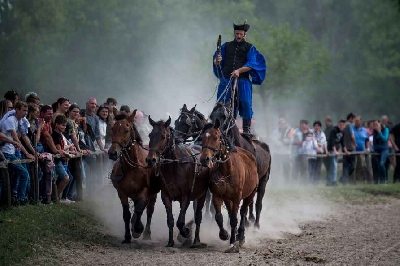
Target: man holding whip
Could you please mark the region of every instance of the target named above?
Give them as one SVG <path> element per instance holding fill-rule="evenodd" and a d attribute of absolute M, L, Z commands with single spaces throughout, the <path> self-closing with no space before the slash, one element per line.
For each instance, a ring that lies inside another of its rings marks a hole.
<path fill-rule="evenodd" d="M 220 46 L 220 38 L 218 42 L 217 50 L 214 54 L 213 59 L 213 72 L 220 80 L 218 88 L 217 101 L 228 103 L 233 97 L 235 102 L 234 106 L 234 118 L 236 119 L 238 112 L 243 120 L 243 133 L 251 137 L 251 120 L 253 115 L 252 104 L 252 84 L 259 85 L 264 81 L 266 75 L 267 67 L 264 57 L 253 45 L 245 40 L 247 32 L 251 26 L 245 22 L 242 26 L 233 24 L 234 30 L 234 41 L 227 42 Z M 231 96 L 234 91 L 234 97 Z"/>

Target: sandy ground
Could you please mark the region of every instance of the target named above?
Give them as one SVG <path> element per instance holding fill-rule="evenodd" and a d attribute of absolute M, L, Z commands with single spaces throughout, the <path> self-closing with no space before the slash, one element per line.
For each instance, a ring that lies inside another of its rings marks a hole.
<path fill-rule="evenodd" d="M 74 246 L 60 251 L 59 257 L 54 259 L 63 265 L 198 265 L 352 265 L 400 265 L 400 200 L 390 199 L 390 203 L 386 204 L 361 206 L 343 205 L 337 205 L 321 200 L 307 201 L 300 199 L 287 201 L 280 199 L 265 197 L 261 231 L 255 231 L 252 227 L 246 230 L 246 243 L 239 253 L 233 254 L 227 254 L 223 252 L 228 246 L 228 242 L 223 242 L 218 239 L 218 230 L 213 219 L 205 219 L 202 226 L 201 240 L 209 245 L 206 249 L 196 250 L 184 248 L 175 240 L 175 248 L 165 248 L 167 232 L 165 221 L 165 212 L 161 203 L 157 203 L 152 232 L 153 236 L 153 241 L 144 241 L 140 239 L 131 244 L 115 247 L 91 246 Z M 122 241 L 123 229 L 121 211 L 117 199 L 112 204 L 110 200 L 102 203 L 102 210 L 108 209 L 107 215 L 102 212 L 98 212 L 99 217 L 111 228 L 108 234 L 115 235 Z M 175 206 L 175 218 L 177 215 L 177 206 Z M 188 217 L 192 217 L 189 211 Z M 36 265 L 41 263 L 37 260 Z M 47 260 L 46 265 L 51 261 Z"/>

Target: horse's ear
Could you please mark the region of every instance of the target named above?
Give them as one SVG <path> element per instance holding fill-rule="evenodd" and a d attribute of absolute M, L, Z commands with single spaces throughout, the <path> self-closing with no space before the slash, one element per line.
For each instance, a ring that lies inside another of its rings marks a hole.
<path fill-rule="evenodd" d="M 214 127 L 215 129 L 219 129 L 220 125 L 220 123 L 219 119 L 216 119 L 215 123 L 214 121 Z"/>
<path fill-rule="evenodd" d="M 150 114 L 148 117 L 150 125 L 153 127 L 154 127 L 155 123 L 156 125 L 155 121 L 152 120 L 150 116 Z"/>
<path fill-rule="evenodd" d="M 133 122 L 136 115 L 137 109 L 135 109 L 128 118 L 128 121 Z"/>
<path fill-rule="evenodd" d="M 169 119 L 164 123 L 164 125 L 167 129 L 170 125 L 171 121 L 171 117 L 169 115 Z"/>
<path fill-rule="evenodd" d="M 114 117 L 118 116 L 119 114 L 119 112 L 116 107 L 113 107 L 113 110 L 112 110 Z"/>
<path fill-rule="evenodd" d="M 194 113 L 195 111 L 196 106 L 195 106 L 192 108 L 191 109 L 189 112 L 190 113 Z"/>
<path fill-rule="evenodd" d="M 185 103 L 182 108 L 182 111 L 188 111 L 187 106 Z"/>

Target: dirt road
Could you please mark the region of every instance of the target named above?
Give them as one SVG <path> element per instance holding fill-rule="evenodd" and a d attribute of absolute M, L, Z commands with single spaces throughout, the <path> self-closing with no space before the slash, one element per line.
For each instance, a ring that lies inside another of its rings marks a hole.
<path fill-rule="evenodd" d="M 319 204 L 299 202 L 276 202 L 266 199 L 271 204 L 266 208 L 264 220 L 264 228 L 256 233 L 252 228 L 246 231 L 246 243 L 239 254 L 226 254 L 222 252 L 228 247 L 228 243 L 219 241 L 217 228 L 211 220 L 205 221 L 202 227 L 202 241 L 209 245 L 207 249 L 197 250 L 183 248 L 178 244 L 173 248 L 164 248 L 167 241 L 166 236 L 149 242 L 141 240 L 129 245 L 120 245 L 115 248 L 96 246 L 73 246 L 62 250 L 57 261 L 64 265 L 199 265 L 347 265 L 400 265 L 400 200 L 390 199 L 390 203 L 377 205 L 337 205 L 324 202 Z M 157 216 L 153 232 L 157 232 Z M 166 229 L 160 224 L 165 235 Z"/>

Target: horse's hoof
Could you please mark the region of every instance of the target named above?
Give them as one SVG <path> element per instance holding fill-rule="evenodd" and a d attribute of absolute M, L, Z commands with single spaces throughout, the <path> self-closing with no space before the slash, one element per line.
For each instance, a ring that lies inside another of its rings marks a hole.
<path fill-rule="evenodd" d="M 260 224 L 258 223 L 254 223 L 254 228 L 257 230 L 261 229 L 260 228 Z"/>
<path fill-rule="evenodd" d="M 235 243 L 236 244 L 231 244 L 229 248 L 223 252 L 228 253 L 239 253 L 239 245 Z"/>
<path fill-rule="evenodd" d="M 190 247 L 192 242 L 192 239 L 191 238 L 187 238 L 186 241 L 185 241 L 182 243 L 182 247 Z"/>
<path fill-rule="evenodd" d="M 250 227 L 251 224 L 250 223 L 248 219 L 245 219 L 245 226 L 246 228 Z"/>
<path fill-rule="evenodd" d="M 219 233 L 219 238 L 223 241 L 227 241 L 230 237 L 230 236 L 226 230 L 223 231 Z"/>
<path fill-rule="evenodd" d="M 132 236 L 132 237 L 136 239 L 140 237 L 141 236 L 143 231 L 141 232 L 135 232 L 135 230 L 131 230 Z"/>
<path fill-rule="evenodd" d="M 143 235 L 143 240 L 151 241 L 152 240 L 151 235 L 151 233 L 147 232 L 146 231 Z"/>
<path fill-rule="evenodd" d="M 127 244 L 131 243 L 131 239 L 125 239 L 120 243 L 123 244 Z"/>
<path fill-rule="evenodd" d="M 186 237 L 184 236 L 179 232 L 177 238 L 178 242 L 181 243 L 185 243 L 183 242 L 187 241 L 187 239 L 191 238 L 192 234 L 192 230 L 189 228 L 187 228 L 189 231 L 188 235 Z"/>
<path fill-rule="evenodd" d="M 249 220 L 250 222 L 254 223 L 255 221 L 255 217 L 252 215 L 250 215 Z"/>
<path fill-rule="evenodd" d="M 199 242 L 195 243 L 193 243 L 190 247 L 190 248 L 197 249 L 201 249 L 209 247 L 207 245 L 207 244 Z"/>
<path fill-rule="evenodd" d="M 243 236 L 243 239 L 239 239 L 238 241 L 239 243 L 239 247 L 242 247 L 245 243 L 245 239 Z"/>
<path fill-rule="evenodd" d="M 167 247 L 173 247 L 174 245 L 174 241 L 173 240 L 169 242 L 168 243 L 166 246 Z"/>

